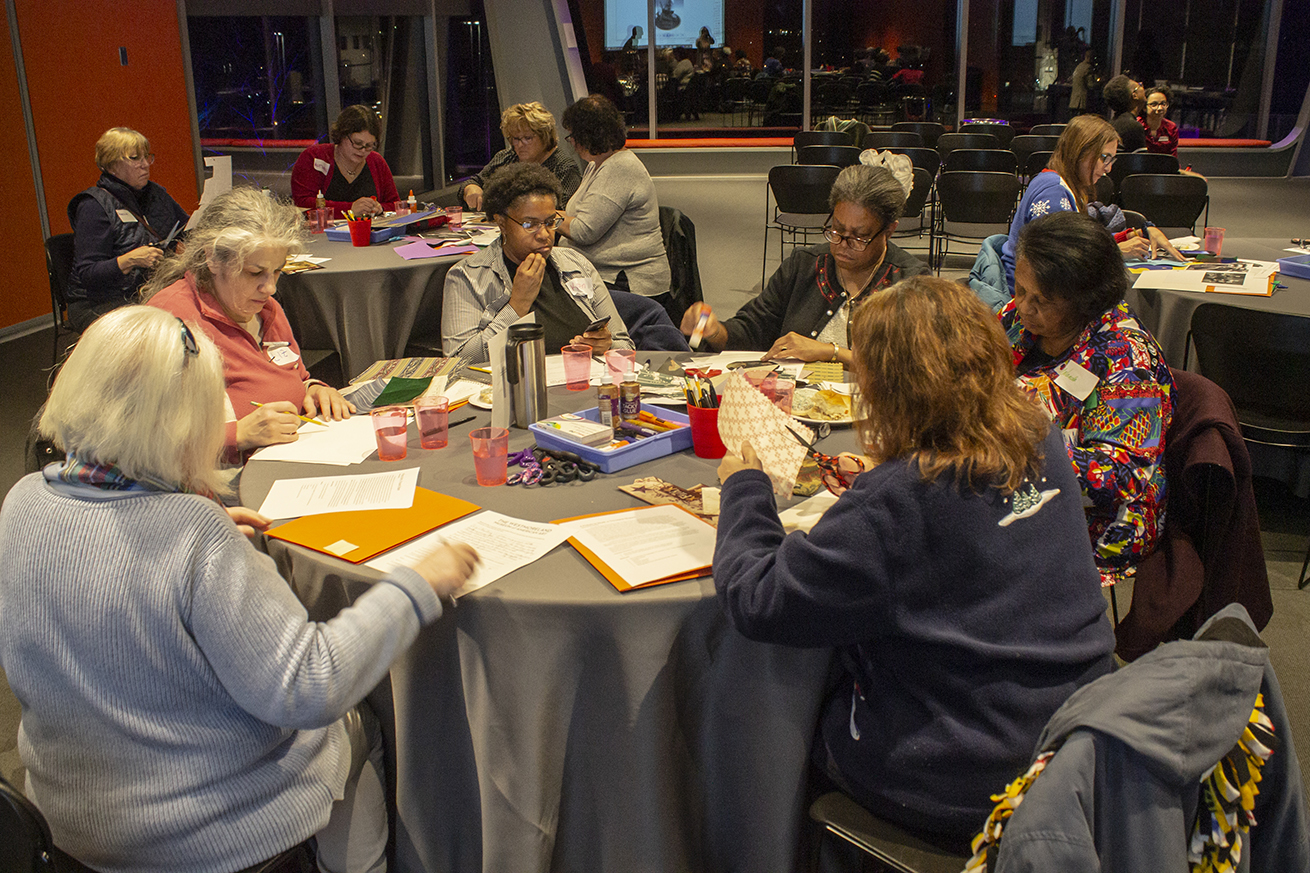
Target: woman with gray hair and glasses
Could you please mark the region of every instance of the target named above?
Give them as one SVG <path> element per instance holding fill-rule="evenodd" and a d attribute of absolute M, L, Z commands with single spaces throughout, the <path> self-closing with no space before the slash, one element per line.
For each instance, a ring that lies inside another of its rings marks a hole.
<path fill-rule="evenodd" d="M 929 273 L 927 266 L 889 241 L 906 202 L 907 191 L 888 168 L 858 165 L 841 170 L 829 195 L 831 213 L 823 231 L 828 243 L 793 250 L 757 297 L 746 304 L 732 317 L 721 323 L 707 303 L 694 303 L 681 318 L 681 331 L 691 337 L 704 315 L 703 342 L 714 350 L 762 350 L 764 360 L 832 361 L 851 366 L 850 322 L 853 311 L 866 296 L 908 277 Z"/>
<path fill-rule="evenodd" d="M 479 558 L 467 544 L 443 547 L 414 567 L 390 572 L 328 623 L 312 622 L 273 562 L 245 539 L 268 521 L 250 510 L 219 505 L 224 488 L 217 466 L 222 443 L 224 365 L 217 347 L 200 328 L 150 306 L 126 306 L 103 316 L 87 330 L 58 375 L 38 426 L 68 457 L 18 481 L 0 509 L 0 665 L 23 708 L 17 744 L 27 775 L 26 792 L 46 817 L 58 847 L 101 873 L 177 870 L 217 873 L 248 869 L 316 835 L 320 871 L 384 871 L 387 828 L 381 742 L 375 718 L 360 702 L 473 570 Z"/>

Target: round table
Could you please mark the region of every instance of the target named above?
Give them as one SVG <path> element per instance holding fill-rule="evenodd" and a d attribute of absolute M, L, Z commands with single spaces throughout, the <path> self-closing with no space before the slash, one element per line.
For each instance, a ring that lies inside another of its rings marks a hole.
<path fill-rule="evenodd" d="M 730 627 L 718 607 L 711 577 L 620 594 L 570 546 L 563 544 L 542 559 L 466 596 L 425 631 L 391 669 L 396 759 L 397 859 L 401 871 L 696 870 L 789 871 L 804 810 L 804 777 L 831 653 L 750 642 Z M 686 451 L 588 481 L 540 488 L 477 486 L 467 432 L 489 423 L 490 412 L 480 412 L 475 422 L 453 428 L 447 449 L 424 452 L 411 425 L 407 459 L 387 465 L 373 459 L 349 468 L 252 461 L 241 478 L 242 502 L 257 508 L 274 480 L 418 466 L 421 486 L 517 517 L 541 521 L 642 505 L 616 487 L 652 474 L 683 487 L 717 483 L 717 463 Z M 379 578 L 375 571 L 279 541 L 266 540 L 268 551 L 316 620 L 327 620 Z M 595 395 L 553 387 L 548 394 L 552 414 L 583 407 Z M 848 429 L 825 441 L 831 453 L 854 446 Z M 511 452 L 532 444 L 530 432 L 511 429 Z M 478 412 L 466 406 L 452 420 Z"/>
<path fill-rule="evenodd" d="M 460 256 L 405 260 L 392 250 L 400 241 L 358 247 L 317 234 L 312 237 L 306 249 L 311 256 L 331 258 L 321 268 L 282 276 L 277 294 L 300 345 L 304 349 L 334 349 L 340 354 L 343 374 L 349 380 L 376 361 L 403 357 L 412 333 L 440 344 L 442 297 L 445 274 Z"/>

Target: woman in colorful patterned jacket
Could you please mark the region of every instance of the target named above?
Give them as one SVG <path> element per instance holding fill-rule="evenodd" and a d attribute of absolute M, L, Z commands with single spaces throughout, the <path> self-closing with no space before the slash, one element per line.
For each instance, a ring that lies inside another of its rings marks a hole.
<path fill-rule="evenodd" d="M 1164 437 L 1172 417 L 1173 381 L 1160 348 L 1122 298 L 1129 280 L 1112 236 L 1094 220 L 1077 212 L 1061 212 L 1030 222 L 1020 235 L 1015 273 L 1015 297 L 998 313 L 1011 343 L 1020 383 L 1035 397 L 1061 429 L 1082 490 L 1095 556 L 1105 586 L 1132 575 L 1138 562 L 1152 551 L 1163 527 L 1165 504 Z"/>

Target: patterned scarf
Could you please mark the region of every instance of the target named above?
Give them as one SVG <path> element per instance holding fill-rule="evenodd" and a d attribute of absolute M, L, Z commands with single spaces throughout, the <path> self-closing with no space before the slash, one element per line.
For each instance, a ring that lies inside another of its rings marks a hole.
<path fill-rule="evenodd" d="M 61 481 L 66 483 L 88 485 L 110 491 L 132 491 L 177 492 L 184 490 L 173 484 L 149 477 L 138 479 L 128 478 L 117 465 L 93 464 L 87 463 L 73 456 L 69 456 L 62 464 L 50 464 L 44 469 L 43 473 L 47 481 Z"/>

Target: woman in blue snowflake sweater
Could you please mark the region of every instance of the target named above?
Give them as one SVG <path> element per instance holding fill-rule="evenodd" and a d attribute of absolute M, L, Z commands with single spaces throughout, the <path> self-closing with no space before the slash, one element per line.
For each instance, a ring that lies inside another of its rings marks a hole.
<path fill-rule="evenodd" d="M 1096 202 L 1096 184 L 1110 169 L 1117 157 L 1119 138 L 1113 126 L 1097 115 L 1083 115 L 1073 119 L 1062 133 L 1047 167 L 1030 181 L 1012 221 L 1008 238 L 1001 248 L 1001 259 L 1011 295 L 1014 289 L 1014 271 L 1019 233 L 1029 221 L 1058 212 L 1085 212 L 1100 220 L 1112 233 L 1125 232 L 1127 227 L 1123 214 L 1117 207 L 1106 207 Z M 1148 223 L 1145 236 L 1131 236 L 1118 242 L 1123 259 L 1155 258 L 1160 251 L 1175 259 L 1185 260 L 1159 229 Z"/>

